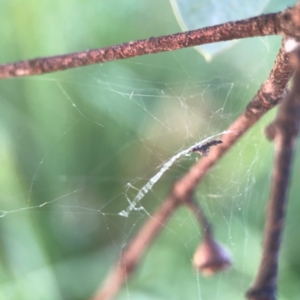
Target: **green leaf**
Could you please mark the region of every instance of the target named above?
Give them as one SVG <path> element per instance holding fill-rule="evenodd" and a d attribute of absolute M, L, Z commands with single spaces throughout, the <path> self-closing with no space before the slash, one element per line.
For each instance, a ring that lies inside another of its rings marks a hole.
<path fill-rule="evenodd" d="M 183 31 L 206 27 L 240 19 L 244 19 L 261 14 L 269 3 L 271 0 L 247 1 L 233 0 L 215 1 L 217 0 L 170 0 L 175 16 L 180 26 Z M 237 42 L 235 41 L 229 41 L 227 42 L 222 42 L 206 45 L 199 46 L 195 47 L 208 61 L 212 59 L 213 56 L 229 48 Z"/>

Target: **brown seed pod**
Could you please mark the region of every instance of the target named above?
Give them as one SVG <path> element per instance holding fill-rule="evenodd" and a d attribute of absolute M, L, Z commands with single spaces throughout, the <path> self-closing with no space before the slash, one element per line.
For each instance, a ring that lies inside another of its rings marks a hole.
<path fill-rule="evenodd" d="M 228 250 L 210 238 L 205 238 L 204 240 L 197 249 L 194 255 L 193 260 L 193 265 L 205 275 L 212 275 L 217 272 L 227 270 L 231 265 L 231 258 Z"/>

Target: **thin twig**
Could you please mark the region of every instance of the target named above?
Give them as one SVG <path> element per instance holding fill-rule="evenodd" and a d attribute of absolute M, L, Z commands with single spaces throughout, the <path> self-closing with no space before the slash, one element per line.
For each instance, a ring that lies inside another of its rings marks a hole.
<path fill-rule="evenodd" d="M 212 226 L 208 220 L 200 206 L 196 200 L 192 197 L 191 198 L 187 198 L 185 201 L 185 206 L 191 210 L 195 216 L 199 224 L 202 229 L 204 239 L 208 235 L 211 239 L 213 234 Z"/>
<path fill-rule="evenodd" d="M 291 60 L 296 70 L 293 81 L 292 89 L 289 95 L 280 105 L 277 117 L 273 123 L 267 129 L 267 134 L 270 139 L 274 140 L 275 146 L 275 157 L 271 188 L 271 192 L 268 206 L 264 240 L 263 251 L 260 268 L 255 281 L 252 287 L 247 294 L 248 299 L 255 300 L 275 300 L 277 297 L 276 293 L 277 287 L 278 259 L 285 217 L 285 213 L 287 202 L 287 195 L 291 170 L 295 141 L 299 132 L 300 112 L 300 51 L 299 49 L 292 55 Z"/>
<path fill-rule="evenodd" d="M 129 58 L 143 55 L 175 50 L 205 44 L 242 38 L 260 36 L 280 34 L 280 17 L 281 13 L 272 13 L 234 22 L 230 22 L 223 24 L 185 32 L 159 37 L 152 37 L 148 39 L 130 42 L 98 49 L 89 50 L 81 52 L 49 57 L 40 58 L 12 63 L 8 64 L 0 65 L 0 78 L 5 78 L 21 76 L 37 75 L 79 67 L 121 59 Z"/>
<path fill-rule="evenodd" d="M 117 263 L 108 276 L 103 285 L 95 295 L 93 300 L 106 300 L 111 299 L 121 287 L 125 280 L 129 277 L 137 263 L 149 244 L 157 235 L 162 229 L 174 211 L 179 205 L 183 205 L 187 199 L 191 197 L 197 185 L 209 170 L 231 147 L 236 141 L 240 137 L 262 116 L 269 110 L 277 104 L 286 93 L 286 88 L 289 80 L 292 74 L 292 69 L 288 61 L 288 56 L 285 52 L 284 47 L 282 46 L 277 57 L 274 65 L 269 77 L 242 114 L 228 129 L 233 133 L 222 136 L 222 144 L 217 146 L 212 149 L 209 156 L 204 159 L 199 160 L 182 179 L 175 184 L 171 193 L 163 202 L 151 218 L 149 218 L 136 236 L 132 240 L 121 254 Z M 279 83 L 276 78 L 281 78 Z"/>

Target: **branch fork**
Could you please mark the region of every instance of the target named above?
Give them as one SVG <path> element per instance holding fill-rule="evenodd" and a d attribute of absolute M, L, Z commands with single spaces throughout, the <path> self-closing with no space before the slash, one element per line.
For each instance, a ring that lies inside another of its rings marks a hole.
<path fill-rule="evenodd" d="M 188 47 L 228 40 L 270 35 L 283 35 L 283 43 L 269 76 L 243 112 L 228 128 L 231 133 L 223 136 L 221 141 L 215 141 L 192 151 L 208 157 L 201 158 L 182 178 L 175 183 L 170 193 L 152 216 L 148 220 L 120 255 L 118 262 L 112 269 L 103 285 L 94 296 L 93 300 L 103 300 L 112 299 L 135 268 L 146 249 L 162 229 L 164 225 L 176 209 L 183 205 L 191 209 L 202 228 L 204 237 L 194 256 L 194 263 L 195 267 L 205 272 L 214 272 L 225 269 L 230 265 L 230 255 L 213 239 L 211 226 L 207 221 L 200 208 L 193 196 L 198 185 L 208 172 L 249 128 L 257 122 L 262 116 L 282 101 L 277 118 L 267 131 L 267 136 L 274 141 L 276 153 L 273 174 L 272 185 L 266 224 L 264 246 L 261 265 L 256 280 L 247 294 L 248 299 L 255 300 L 272 300 L 276 299 L 278 256 L 284 221 L 287 194 L 294 144 L 299 130 L 300 110 L 300 54 L 298 50 L 291 56 L 292 68 L 289 62 L 289 57 L 287 50 L 291 45 L 291 39 L 297 44 L 300 39 L 300 3 L 279 13 L 268 14 L 248 19 L 190 31 L 125 43 L 108 47 L 68 54 L 22 61 L 0 65 L 0 79 L 13 77 L 37 75 L 121 59 L 167 51 L 172 51 Z M 294 69 L 296 70 L 293 85 L 291 92 L 287 98 L 287 86 Z M 208 155 L 211 146 L 214 146 Z"/>

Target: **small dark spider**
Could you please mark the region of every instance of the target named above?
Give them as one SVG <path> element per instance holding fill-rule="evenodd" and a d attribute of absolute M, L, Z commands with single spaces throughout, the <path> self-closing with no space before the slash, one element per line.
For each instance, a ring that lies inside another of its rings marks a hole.
<path fill-rule="evenodd" d="M 195 147 L 191 149 L 191 152 L 197 152 L 201 154 L 203 156 L 208 156 L 209 150 L 211 146 L 215 146 L 219 144 L 224 143 L 220 140 L 213 140 L 204 144 L 195 146 Z"/>

